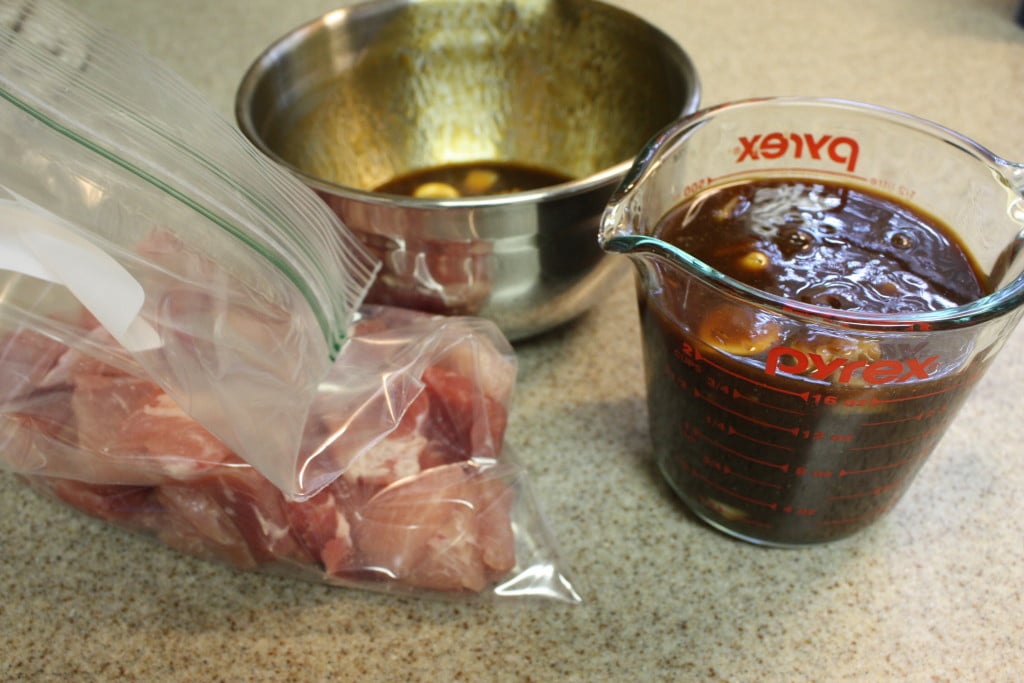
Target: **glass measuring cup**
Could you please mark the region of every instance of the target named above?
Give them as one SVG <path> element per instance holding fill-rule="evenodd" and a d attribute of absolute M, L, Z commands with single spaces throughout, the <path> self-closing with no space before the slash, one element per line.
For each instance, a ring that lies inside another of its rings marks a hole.
<path fill-rule="evenodd" d="M 847 536 L 877 520 L 898 501 L 969 393 L 1020 319 L 1024 297 L 1024 197 L 1024 166 L 1000 159 L 971 140 L 938 125 L 892 110 L 846 101 L 798 98 L 742 101 L 708 109 L 678 121 L 649 142 L 611 200 L 603 217 L 600 240 L 605 250 L 627 254 L 635 263 L 645 360 L 650 426 L 656 462 L 678 495 L 699 517 L 728 534 L 756 543 L 787 546 L 825 542 Z M 867 190 L 896 199 L 948 226 L 973 258 L 992 292 L 965 305 L 919 313 L 882 314 L 822 307 L 769 294 L 727 276 L 654 234 L 665 213 L 695 195 L 736 181 L 801 178 Z M 726 320 L 727 335 L 708 334 L 708 320 Z"/>

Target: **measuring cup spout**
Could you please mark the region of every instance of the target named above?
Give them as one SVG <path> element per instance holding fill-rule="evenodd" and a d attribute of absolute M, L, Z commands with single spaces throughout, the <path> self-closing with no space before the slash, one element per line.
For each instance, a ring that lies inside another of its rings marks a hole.
<path fill-rule="evenodd" d="M 608 206 L 603 217 L 601 230 L 599 234 L 599 243 L 606 252 L 625 255 L 631 259 L 636 267 L 642 272 L 646 272 L 649 268 L 662 269 L 667 267 L 669 271 L 703 270 L 708 268 L 675 246 L 648 233 L 653 232 L 653 227 L 647 223 L 650 219 L 645 213 L 637 197 L 628 193 L 620 195 L 621 201 L 613 200 Z"/>
<path fill-rule="evenodd" d="M 600 245 L 606 252 L 623 254 L 641 262 L 654 255 L 669 256 L 667 245 L 660 240 L 645 234 L 642 212 L 630 201 L 629 192 L 621 192 L 610 202 L 602 218 L 599 240 Z"/>
<path fill-rule="evenodd" d="M 643 265 L 651 261 L 660 259 L 673 260 L 671 249 L 667 244 L 656 238 L 622 229 L 622 225 L 617 225 L 612 228 L 602 232 L 599 240 L 603 249 L 607 252 L 621 254 L 629 257 L 635 265 L 643 270 Z"/>
<path fill-rule="evenodd" d="M 995 154 L 986 148 L 979 146 L 980 154 L 983 160 L 991 167 L 1014 189 L 1020 194 L 1024 194 L 1024 163 L 1012 161 Z"/>
<path fill-rule="evenodd" d="M 617 234 L 602 241 L 602 246 L 606 251 L 623 254 L 638 262 L 645 262 L 655 258 L 673 260 L 673 253 L 670 247 L 664 242 L 656 238 L 644 235 L 630 234 Z"/>
<path fill-rule="evenodd" d="M 1009 161 L 999 158 L 998 163 L 1002 168 L 1002 172 L 1011 185 L 1024 200 L 1024 163 L 1018 163 Z"/>
<path fill-rule="evenodd" d="M 673 198 L 678 196 L 678 190 L 668 191 L 662 187 L 663 181 L 654 177 L 671 178 L 676 174 L 664 165 L 666 154 L 689 134 L 691 127 L 684 118 L 678 124 L 670 126 L 651 139 L 635 159 L 620 185 L 609 200 L 602 218 L 598 240 L 601 247 L 608 252 L 624 254 L 632 258 L 637 265 L 650 261 L 652 257 L 677 261 L 680 251 L 652 235 L 658 217 L 664 214 Z"/>
<path fill-rule="evenodd" d="M 627 205 L 621 201 L 623 193 L 621 187 L 612 198 L 606 208 L 601 219 L 598 241 L 603 250 L 610 252 L 628 254 L 632 249 L 632 241 L 634 227 L 631 215 Z"/>

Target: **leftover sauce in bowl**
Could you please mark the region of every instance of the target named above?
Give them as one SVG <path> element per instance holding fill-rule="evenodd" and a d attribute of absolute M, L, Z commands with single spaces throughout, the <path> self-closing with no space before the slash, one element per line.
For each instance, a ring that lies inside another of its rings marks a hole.
<path fill-rule="evenodd" d="M 538 189 L 571 181 L 572 177 L 553 170 L 516 162 L 494 161 L 481 161 L 428 167 L 398 176 L 375 188 L 374 192 L 402 195 L 428 199 L 445 199 L 514 193 Z"/>

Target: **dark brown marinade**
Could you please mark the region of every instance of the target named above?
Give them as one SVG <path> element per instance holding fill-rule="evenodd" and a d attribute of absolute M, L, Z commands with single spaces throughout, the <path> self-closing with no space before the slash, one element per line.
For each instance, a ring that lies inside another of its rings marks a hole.
<path fill-rule="evenodd" d="M 983 369 L 982 359 L 961 364 L 934 349 L 939 336 L 902 336 L 899 349 L 853 333 L 845 335 L 830 328 L 783 330 L 772 317 L 739 308 L 704 286 L 660 278 L 657 263 L 640 275 L 659 281 L 643 283 L 640 300 L 652 435 L 657 461 L 675 489 L 703 519 L 734 534 L 767 543 L 789 545 L 822 542 L 849 535 L 870 523 L 897 502 Z M 751 182 L 712 191 L 672 210 L 660 224 L 656 234 L 732 278 L 783 297 L 835 308 L 906 314 L 958 305 L 985 295 L 984 280 L 948 227 L 908 206 L 864 190 L 817 182 L 788 180 Z M 775 202 L 767 217 L 750 219 L 758 203 Z"/>

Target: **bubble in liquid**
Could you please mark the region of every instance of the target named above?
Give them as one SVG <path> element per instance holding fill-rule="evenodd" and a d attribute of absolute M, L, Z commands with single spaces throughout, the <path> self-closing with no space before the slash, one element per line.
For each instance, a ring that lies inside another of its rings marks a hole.
<path fill-rule="evenodd" d="M 914 244 L 913 238 L 905 232 L 899 231 L 892 234 L 889 239 L 891 245 L 896 248 L 902 250 L 911 248 Z"/>
<path fill-rule="evenodd" d="M 809 254 L 814 247 L 816 243 L 815 237 L 804 230 L 796 228 L 787 228 L 781 232 L 776 241 L 777 246 L 784 257 L 789 258 Z"/>

